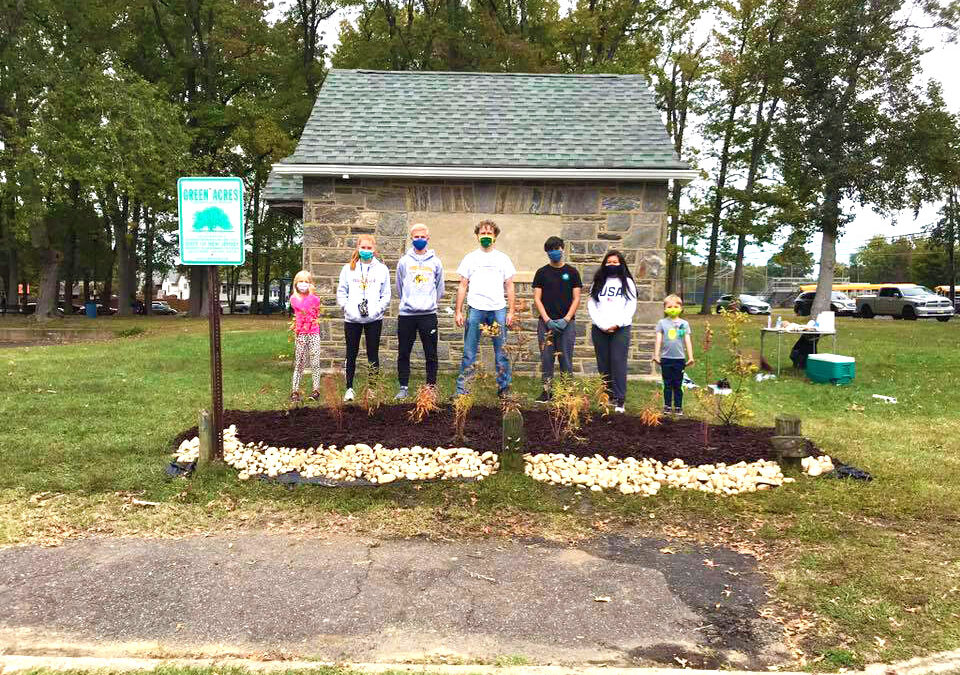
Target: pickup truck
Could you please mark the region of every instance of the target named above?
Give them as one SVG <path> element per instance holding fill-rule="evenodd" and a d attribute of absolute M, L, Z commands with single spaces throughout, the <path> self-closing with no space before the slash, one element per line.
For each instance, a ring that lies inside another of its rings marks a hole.
<path fill-rule="evenodd" d="M 932 290 L 922 286 L 904 284 L 898 285 L 883 286 L 876 295 L 862 295 L 856 299 L 857 314 L 864 318 L 870 318 L 874 316 L 887 315 L 898 319 L 915 320 L 919 318 L 935 318 L 939 321 L 946 322 L 955 314 L 955 310 L 948 299 L 935 294 Z"/>

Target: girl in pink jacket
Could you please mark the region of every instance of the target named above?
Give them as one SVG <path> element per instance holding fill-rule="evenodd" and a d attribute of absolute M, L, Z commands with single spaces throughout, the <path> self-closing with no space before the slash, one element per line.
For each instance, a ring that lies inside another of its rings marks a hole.
<path fill-rule="evenodd" d="M 319 384 L 320 372 L 320 333 L 318 319 L 321 302 L 314 292 L 315 288 L 311 273 L 302 269 L 293 279 L 293 292 L 290 298 L 291 307 L 294 313 L 295 354 L 292 384 L 291 402 L 298 402 L 302 400 L 300 392 L 300 382 L 309 354 L 313 390 L 308 399 L 315 401 L 320 398 Z"/>

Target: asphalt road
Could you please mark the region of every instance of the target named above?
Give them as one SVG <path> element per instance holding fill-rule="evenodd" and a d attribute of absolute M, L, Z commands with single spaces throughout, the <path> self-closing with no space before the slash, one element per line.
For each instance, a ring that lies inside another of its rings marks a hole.
<path fill-rule="evenodd" d="M 570 548 L 541 541 L 476 540 L 443 542 L 416 539 L 371 541 L 345 537 L 327 539 L 253 533 L 232 534 L 176 540 L 89 539 L 54 548 L 23 547 L 0 550 L 0 652 L 32 654 L 187 655 L 281 653 L 311 658 L 352 661 L 488 661 L 520 657 L 532 663 L 607 663 L 613 665 L 666 665 L 762 667 L 787 658 L 776 625 L 759 617 L 758 610 L 767 598 L 762 577 L 755 571 L 752 558 L 721 549 L 670 544 L 676 554 L 660 553 L 667 541 L 606 536 Z"/>

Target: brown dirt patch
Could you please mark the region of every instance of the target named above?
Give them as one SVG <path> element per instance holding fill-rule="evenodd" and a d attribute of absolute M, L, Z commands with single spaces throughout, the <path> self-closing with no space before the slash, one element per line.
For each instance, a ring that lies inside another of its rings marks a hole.
<path fill-rule="evenodd" d="M 338 427 L 335 419 L 325 407 L 306 406 L 287 410 L 250 411 L 228 410 L 224 413 L 224 425 L 236 425 L 238 438 L 245 442 L 262 442 L 277 446 L 303 448 L 334 445 L 341 447 L 349 444 L 366 443 L 372 446 L 378 443 L 388 447 L 460 447 L 454 436 L 454 415 L 449 405 L 428 416 L 421 424 L 410 423 L 408 416 L 412 404 L 383 406 L 371 417 L 360 406 L 350 405 L 345 407 L 342 429 Z M 502 438 L 500 410 L 496 408 L 477 406 L 470 412 L 465 431 L 465 445 L 479 451 L 500 451 Z M 196 437 L 198 429 L 194 426 L 174 438 L 174 445 L 178 447 L 182 439 Z"/>
<path fill-rule="evenodd" d="M 703 422 L 691 418 L 665 419 L 657 428 L 643 425 L 639 418 L 631 415 L 615 414 L 597 418 L 582 427 L 578 433 L 579 439 L 567 438 L 558 442 L 555 438 L 546 411 L 524 411 L 524 423 L 529 452 L 560 453 L 586 456 L 597 454 L 606 456 L 650 458 L 664 462 L 678 458 L 691 465 L 723 462 L 728 463 L 774 458 L 769 440 L 774 434 L 773 427 L 709 426 L 705 443 Z"/>
<path fill-rule="evenodd" d="M 595 454 L 657 459 L 664 462 L 678 458 L 689 464 L 749 461 L 774 458 L 769 441 L 775 430 L 768 427 L 709 427 L 706 445 L 702 421 L 692 419 L 667 419 L 658 427 L 645 427 L 636 416 L 616 414 L 598 418 L 583 426 L 576 439 L 555 440 L 547 411 L 527 409 L 523 413 L 528 452 L 558 452 L 583 456 Z M 307 406 L 286 410 L 249 411 L 227 410 L 224 416 L 226 425 L 236 425 L 239 438 L 246 442 L 263 442 L 278 446 L 306 448 L 321 444 L 343 446 L 353 443 L 382 444 L 389 447 L 455 447 L 453 413 L 449 405 L 431 415 L 421 424 L 412 424 L 407 417 L 412 405 L 384 405 L 371 417 L 360 407 L 351 405 L 345 408 L 342 428 L 338 428 L 335 419 L 324 406 Z M 467 421 L 465 446 L 498 452 L 502 449 L 501 414 L 498 408 L 477 406 L 471 412 Z M 197 434 L 197 427 L 192 427 L 174 438 L 174 447 Z"/>

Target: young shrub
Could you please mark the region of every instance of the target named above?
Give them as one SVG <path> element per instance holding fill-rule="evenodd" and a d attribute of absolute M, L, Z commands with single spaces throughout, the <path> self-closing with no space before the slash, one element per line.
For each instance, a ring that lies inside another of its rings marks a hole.
<path fill-rule="evenodd" d="M 588 377 L 584 377 L 579 379 L 580 386 L 588 398 L 591 404 L 592 412 L 599 413 L 602 417 L 608 415 L 613 406 L 610 397 L 606 381 L 602 375 L 593 375 Z"/>
<path fill-rule="evenodd" d="M 422 423 L 430 413 L 436 412 L 440 410 L 437 400 L 437 392 L 436 387 L 429 385 L 421 385 L 418 389 L 414 401 L 414 407 L 408 414 L 408 419 L 412 422 L 418 424 Z"/>
<path fill-rule="evenodd" d="M 551 383 L 552 396 L 547 408 L 555 441 L 559 442 L 566 438 L 577 438 L 577 432 L 592 419 L 596 411 L 605 416 L 609 411 L 610 401 L 603 379 L 599 377 L 585 378 L 577 378 L 567 373 L 559 373 Z"/>
<path fill-rule="evenodd" d="M 653 427 L 660 426 L 663 414 L 663 405 L 661 392 L 653 391 L 648 401 L 641 409 L 638 417 L 642 424 L 649 427 Z"/>
<path fill-rule="evenodd" d="M 696 395 L 707 414 L 724 426 L 740 424 L 752 417 L 753 413 L 749 406 L 749 395 L 746 389 L 746 384 L 759 368 L 744 352 L 741 346 L 743 338 L 744 325 L 747 321 L 746 314 L 739 312 L 721 312 L 724 322 L 724 332 L 727 338 L 728 360 L 722 369 L 722 374 L 730 385 L 731 393 L 724 395 L 716 394 L 706 386 L 696 390 Z M 712 343 L 712 332 L 708 325 L 705 330 L 704 343 L 704 358 L 706 366 L 706 379 L 709 384 L 714 378 L 710 367 L 709 350 Z M 705 444 L 709 441 L 705 432 Z"/>
<path fill-rule="evenodd" d="M 374 415 L 384 403 L 387 393 L 386 383 L 381 371 L 376 368 L 372 368 L 366 361 L 362 366 L 365 371 L 364 386 L 360 398 L 360 406 L 367 412 L 368 416 Z"/>
<path fill-rule="evenodd" d="M 345 406 L 341 395 L 340 384 L 342 378 L 339 374 L 327 373 L 322 378 L 322 395 L 325 407 L 329 410 L 335 421 L 338 431 L 343 429 L 344 413 Z"/>
<path fill-rule="evenodd" d="M 461 445 L 465 443 L 465 429 L 468 416 L 471 409 L 474 403 L 474 395 L 471 393 L 457 395 L 453 400 L 455 440 Z"/>

